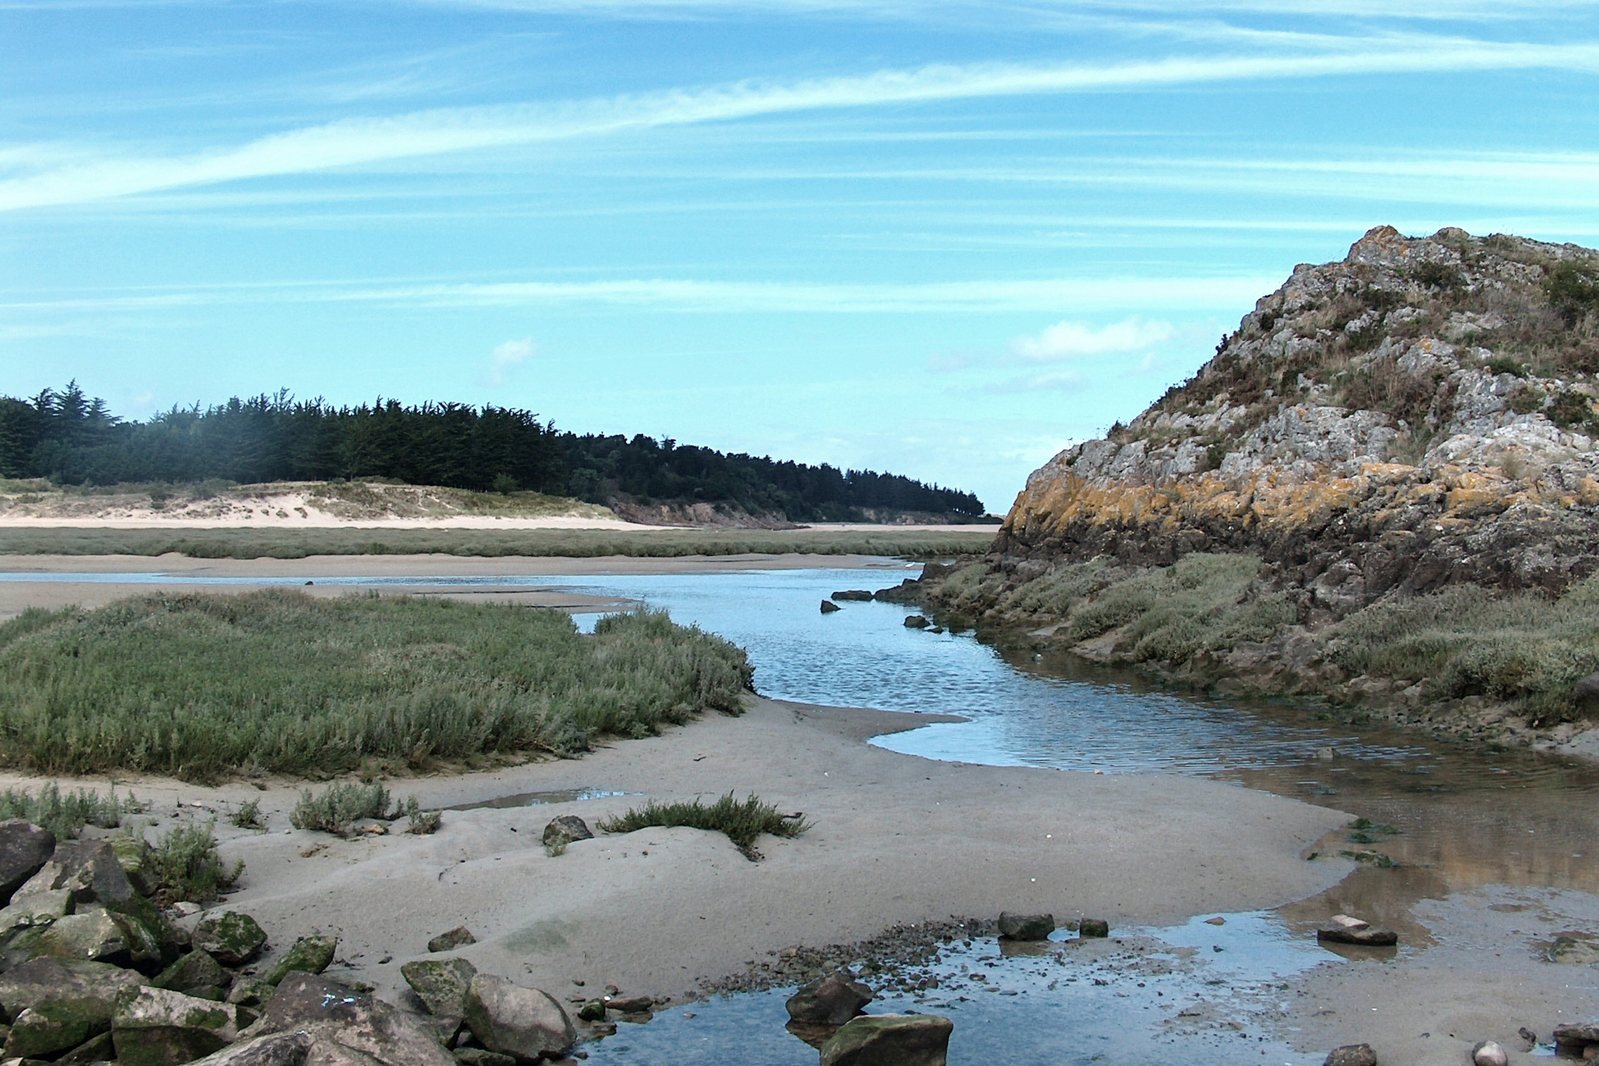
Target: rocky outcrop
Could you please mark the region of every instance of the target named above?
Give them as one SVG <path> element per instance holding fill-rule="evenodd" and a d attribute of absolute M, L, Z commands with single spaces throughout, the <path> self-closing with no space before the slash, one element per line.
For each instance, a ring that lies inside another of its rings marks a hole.
<path fill-rule="evenodd" d="M 1599 568 L 1599 421 L 1594 408 L 1599 386 L 1599 252 L 1508 237 L 1475 238 L 1457 229 L 1413 239 L 1381 226 L 1366 234 L 1340 263 L 1297 267 L 1282 288 L 1262 299 L 1199 372 L 1126 425 L 1062 452 L 1031 476 L 1005 521 L 995 551 L 1011 561 L 1109 556 L 1124 562 L 1165 565 L 1190 552 L 1248 550 L 1262 555 L 1282 584 L 1310 590 L 1323 575 L 1339 573 L 1345 609 L 1394 591 L 1425 591 L 1458 582 L 1557 592 Z"/>
<path fill-rule="evenodd" d="M 874 991 L 848 971 L 838 970 L 801 986 L 785 1003 L 791 1021 L 800 1023 L 828 1026 L 841 1026 L 862 1012 L 875 996 Z"/>

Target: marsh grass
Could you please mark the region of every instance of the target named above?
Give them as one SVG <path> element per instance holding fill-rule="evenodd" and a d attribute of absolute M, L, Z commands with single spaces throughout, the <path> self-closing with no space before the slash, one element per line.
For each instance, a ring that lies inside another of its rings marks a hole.
<path fill-rule="evenodd" d="M 185 900 L 201 903 L 208 902 L 238 882 L 244 867 L 242 860 L 228 866 L 219 856 L 213 823 L 179 826 L 160 836 L 151 846 L 151 870 L 157 885 L 157 898 L 165 903 Z"/>
<path fill-rule="evenodd" d="M 686 827 L 724 833 L 751 862 L 761 857 L 755 843 L 762 833 L 788 838 L 796 837 L 812 826 L 801 814 L 784 814 L 752 794 L 740 802 L 730 791 L 708 806 L 699 797 L 690 802 L 661 803 L 651 800 L 644 807 L 631 809 L 624 814 L 598 823 L 600 830 L 610 833 L 628 833 L 648 827 Z"/>
<path fill-rule="evenodd" d="M 124 801 L 117 798 L 114 791 L 103 797 L 96 791 L 80 789 L 64 794 L 55 782 L 44 784 L 36 793 L 22 789 L 7 789 L 0 792 L 0 821 L 19 818 L 49 830 L 61 841 L 75 837 L 86 824 L 108 829 L 118 827 L 124 813 L 143 809 L 131 795 Z"/>
<path fill-rule="evenodd" d="M 922 559 L 981 554 L 993 543 L 992 528 L 956 531 L 924 531 L 889 527 L 868 531 L 817 529 L 776 530 L 718 529 L 646 530 L 459 530 L 339 528 L 257 530 L 245 528 L 138 530 L 65 527 L 0 530 L 0 554 L 123 555 L 148 556 L 175 553 L 196 558 L 267 558 L 296 559 L 319 555 L 445 554 L 458 556 L 587 558 L 609 556 L 671 558 L 695 555 L 777 554 L 866 555 Z"/>
<path fill-rule="evenodd" d="M 242 804 L 229 815 L 229 823 L 238 828 L 257 830 L 262 830 L 266 828 L 266 823 L 261 811 L 259 800 L 251 800 Z"/>
<path fill-rule="evenodd" d="M 323 778 L 360 769 L 369 759 L 394 768 L 423 769 L 443 761 L 579 752 L 602 735 L 640 736 L 711 710 L 739 713 L 753 673 L 741 649 L 695 628 L 675 626 L 663 612 L 636 611 L 603 619 L 590 639 L 563 613 L 422 598 L 349 597 L 317 600 L 293 590 L 267 590 L 238 596 L 150 595 L 96 609 L 31 610 L 0 627 L 0 764 L 48 774 L 100 773 L 126 769 L 206 782 L 255 771 Z"/>
<path fill-rule="evenodd" d="M 442 812 L 438 810 L 423 810 L 415 796 L 407 797 L 403 810 L 408 822 L 406 833 L 416 835 L 429 835 L 437 831 L 441 824 Z"/>
<path fill-rule="evenodd" d="M 1456 586 L 1432 594 L 1376 604 L 1345 619 L 1331 635 L 1330 657 L 1348 672 L 1422 683 L 1430 694 L 1442 698 L 1486 696 L 1509 703 L 1539 725 L 1576 719 L 1580 712 L 1570 697 L 1575 682 L 1599 670 L 1599 577 L 1589 577 L 1555 600 L 1536 593 L 1501 594 L 1474 586 Z"/>

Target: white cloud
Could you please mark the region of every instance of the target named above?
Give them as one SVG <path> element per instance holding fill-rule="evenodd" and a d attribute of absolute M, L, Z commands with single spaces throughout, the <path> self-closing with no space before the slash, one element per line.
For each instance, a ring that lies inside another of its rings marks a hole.
<path fill-rule="evenodd" d="M 1050 362 L 1082 357 L 1144 351 L 1153 346 L 1171 340 L 1178 332 L 1171 323 L 1163 321 L 1149 321 L 1133 316 L 1099 328 L 1068 320 L 1059 322 L 1034 335 L 1017 338 L 1012 344 L 1013 350 L 1024 359 L 1037 362 Z"/>
<path fill-rule="evenodd" d="M 509 371 L 533 358 L 537 348 L 531 337 L 526 338 L 509 340 L 495 347 L 491 354 L 487 377 L 490 384 L 496 386 L 504 384 Z"/>
<path fill-rule="evenodd" d="M 1110 64 L 944 64 L 784 83 L 748 82 L 554 103 L 441 108 L 382 117 L 364 117 L 287 130 L 237 145 L 181 154 L 103 156 L 85 162 L 39 168 L 11 166 L 12 175 L 0 179 L 0 211 L 69 204 L 179 188 L 391 162 L 406 159 L 817 110 L 869 108 L 964 99 L 1148 89 L 1187 85 L 1352 75 L 1547 68 L 1599 72 L 1599 43 L 1525 44 L 1438 37 L 1422 48 L 1414 38 L 1344 38 L 1324 50 L 1256 55 L 1192 55 Z"/>

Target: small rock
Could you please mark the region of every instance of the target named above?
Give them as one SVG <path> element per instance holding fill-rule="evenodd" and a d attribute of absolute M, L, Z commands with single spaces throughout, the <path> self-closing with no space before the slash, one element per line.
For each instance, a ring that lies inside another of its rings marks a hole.
<path fill-rule="evenodd" d="M 1110 927 L 1108 921 L 1103 919 L 1090 919 L 1084 918 L 1079 924 L 1079 936 L 1093 938 L 1105 938 L 1110 936 Z"/>
<path fill-rule="evenodd" d="M 1216 926 L 1222 926 L 1226 924 L 1226 918 L 1219 916 L 1215 916 L 1205 920 L 1205 924 Z"/>
<path fill-rule="evenodd" d="M 868 602 L 873 600 L 875 594 L 870 591 L 857 589 L 836 591 L 831 594 L 831 599 L 846 602 Z"/>
<path fill-rule="evenodd" d="M 1338 943 L 1363 946 L 1392 946 L 1397 944 L 1397 934 L 1394 930 L 1371 927 L 1361 928 L 1348 928 L 1341 926 L 1330 926 L 1317 929 L 1317 941 L 1324 943 Z"/>
<path fill-rule="evenodd" d="M 823 599 L 820 604 L 820 613 L 825 614 L 835 613 L 842 609 L 838 604 L 827 599 Z"/>
<path fill-rule="evenodd" d="M 607 1009 L 604 1000 L 590 1000 L 585 1002 L 579 1007 L 578 1014 L 579 1019 L 588 1022 L 596 1022 L 605 1020 Z"/>
<path fill-rule="evenodd" d="M 460 926 L 435 936 L 428 941 L 427 948 L 429 952 L 439 952 L 451 950 L 457 947 L 477 943 L 477 938 L 464 926 Z"/>
<path fill-rule="evenodd" d="M 935 1015 L 877 1015 L 856 1017 L 848 1022 L 826 1041 L 821 1050 L 821 1066 L 945 1066 L 949 1039 L 954 1025 L 948 1018 Z"/>
<path fill-rule="evenodd" d="M 590 839 L 594 837 L 593 832 L 583 819 L 574 815 L 562 815 L 550 820 L 544 829 L 541 842 L 547 846 Z"/>
<path fill-rule="evenodd" d="M 229 911 L 201 919 L 193 931 L 192 942 L 195 948 L 205 951 L 225 966 L 239 966 L 253 959 L 266 943 L 266 934 L 253 918 L 241 912 Z"/>
<path fill-rule="evenodd" d="M 1335 914 L 1329 920 L 1330 926 L 1356 931 L 1364 930 L 1370 928 L 1370 922 L 1344 914 Z"/>
<path fill-rule="evenodd" d="M 1471 1060 L 1474 1066 L 1508 1066 L 1509 1059 L 1505 1049 L 1498 1043 L 1492 1040 L 1480 1042 L 1473 1047 L 1471 1053 Z"/>
<path fill-rule="evenodd" d="M 931 624 L 928 619 L 921 615 L 917 614 L 912 614 L 905 618 L 904 623 L 904 627 L 915 629 L 926 629 Z"/>
<path fill-rule="evenodd" d="M 1046 940 L 1056 927 L 1055 918 L 1050 914 L 1017 914 L 1003 911 L 998 918 L 998 933 L 1001 938 L 1022 941 L 1037 941 Z"/>
<path fill-rule="evenodd" d="M 460 1066 L 516 1066 L 518 1060 L 512 1056 L 479 1048 L 464 1047 L 453 1050 L 453 1055 Z"/>
<path fill-rule="evenodd" d="M 624 996 L 614 995 L 605 997 L 604 1003 L 608 1009 L 624 1013 L 639 1013 L 652 1010 L 655 1004 L 653 998 L 646 996 Z"/>
<path fill-rule="evenodd" d="M 1378 1066 L 1378 1060 L 1375 1052 L 1369 1044 L 1356 1044 L 1337 1047 L 1330 1052 L 1324 1061 L 1323 1066 Z"/>
<path fill-rule="evenodd" d="M 337 937 L 326 935 L 313 935 L 299 938 L 263 978 L 268 984 L 277 985 L 291 972 L 319 974 L 326 970 L 334 959 L 339 941 Z"/>
<path fill-rule="evenodd" d="M 838 970 L 806 984 L 796 991 L 785 1003 L 791 1020 L 800 1023 L 836 1026 L 843 1025 L 860 1013 L 875 996 L 874 991 L 847 970 Z"/>

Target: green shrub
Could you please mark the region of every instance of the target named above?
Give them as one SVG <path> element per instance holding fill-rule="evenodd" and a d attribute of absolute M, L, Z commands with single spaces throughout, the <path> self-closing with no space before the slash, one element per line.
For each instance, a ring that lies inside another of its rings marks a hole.
<path fill-rule="evenodd" d="M 230 822 L 234 827 L 259 830 L 267 827 L 261 813 L 259 800 L 253 799 L 242 804 L 229 817 Z"/>
<path fill-rule="evenodd" d="M 399 812 L 391 812 L 389 791 L 380 783 L 339 782 L 331 785 L 315 795 L 309 790 L 302 790 L 301 797 L 290 814 L 291 824 L 297 828 L 346 835 L 355 821 L 362 819 L 389 820 Z"/>
<path fill-rule="evenodd" d="M 1544 291 L 1550 303 L 1568 327 L 1574 327 L 1589 314 L 1599 312 L 1599 264 L 1564 262 L 1553 268 L 1544 282 Z"/>
<path fill-rule="evenodd" d="M 166 903 L 183 900 L 203 903 L 216 898 L 224 890 L 236 884 L 243 870 L 242 860 L 228 867 L 218 855 L 213 823 L 178 827 L 162 835 L 151 847 L 151 870 L 158 887 L 156 894 L 159 901 Z"/>
<path fill-rule="evenodd" d="M 708 806 L 698 798 L 691 802 L 661 803 L 651 800 L 642 808 L 631 809 L 623 815 L 598 822 L 602 832 L 627 833 L 649 827 L 683 827 L 722 832 L 753 862 L 761 857 L 754 843 L 761 833 L 782 837 L 796 837 L 812 826 L 799 814 L 785 815 L 753 795 L 739 802 L 730 791 Z"/>
<path fill-rule="evenodd" d="M 118 826 L 125 811 L 136 811 L 142 808 L 130 795 L 127 801 L 119 801 L 113 792 L 102 798 L 97 791 L 81 789 L 64 794 L 55 782 L 43 786 L 37 794 L 21 789 L 0 790 L 0 821 L 19 818 L 48 829 L 61 841 L 77 836 L 84 824 L 113 829 Z"/>
<path fill-rule="evenodd" d="M 438 810 L 423 810 L 415 797 L 411 796 L 405 801 L 404 812 L 408 822 L 406 833 L 418 835 L 429 835 L 437 831 L 441 824 L 442 812 Z"/>
<path fill-rule="evenodd" d="M 1493 356 L 1485 365 L 1489 372 L 1496 375 L 1503 374 L 1508 374 L 1522 380 L 1530 374 L 1527 366 L 1514 358 L 1507 356 Z"/>

